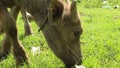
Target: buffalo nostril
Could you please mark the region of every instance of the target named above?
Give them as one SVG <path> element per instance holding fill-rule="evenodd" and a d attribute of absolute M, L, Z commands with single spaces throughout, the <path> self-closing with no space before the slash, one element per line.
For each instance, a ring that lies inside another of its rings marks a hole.
<path fill-rule="evenodd" d="M 80 33 L 79 31 L 75 31 L 74 34 L 75 37 L 79 37 Z"/>

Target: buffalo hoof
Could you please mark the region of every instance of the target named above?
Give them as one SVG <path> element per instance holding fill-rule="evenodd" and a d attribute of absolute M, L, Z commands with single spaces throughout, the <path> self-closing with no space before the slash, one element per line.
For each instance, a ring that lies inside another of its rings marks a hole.
<path fill-rule="evenodd" d="M 0 52 L 0 61 L 2 61 L 7 58 L 7 54 L 6 54 L 2 52 Z"/>

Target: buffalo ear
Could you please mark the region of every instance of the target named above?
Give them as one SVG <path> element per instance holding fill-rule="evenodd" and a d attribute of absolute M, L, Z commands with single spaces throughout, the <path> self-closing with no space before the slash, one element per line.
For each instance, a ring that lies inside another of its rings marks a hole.
<path fill-rule="evenodd" d="M 71 15 L 72 21 L 75 21 L 73 22 L 77 21 L 78 17 L 78 13 L 77 8 L 76 1 L 72 1 L 71 8 Z"/>
<path fill-rule="evenodd" d="M 70 4 L 70 0 L 65 0 L 67 4 Z"/>
<path fill-rule="evenodd" d="M 64 8 L 64 6 L 62 2 L 63 1 L 57 0 L 53 2 L 52 1 L 52 5 L 51 3 L 48 9 L 48 15 L 49 19 L 53 21 L 56 20 L 60 19 L 62 16 Z"/>

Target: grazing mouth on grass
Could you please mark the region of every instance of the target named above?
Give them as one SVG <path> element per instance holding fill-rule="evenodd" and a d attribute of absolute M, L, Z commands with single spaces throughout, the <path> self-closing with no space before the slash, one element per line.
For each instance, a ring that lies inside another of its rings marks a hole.
<path fill-rule="evenodd" d="M 81 65 L 75 65 L 74 68 L 87 68 L 85 66 Z"/>

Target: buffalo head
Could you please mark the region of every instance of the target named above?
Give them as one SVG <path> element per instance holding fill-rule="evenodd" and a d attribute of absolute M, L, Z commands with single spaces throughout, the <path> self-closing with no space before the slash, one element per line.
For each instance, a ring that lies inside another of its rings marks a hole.
<path fill-rule="evenodd" d="M 70 68 L 76 64 L 80 65 L 82 63 L 82 59 L 80 45 L 80 36 L 82 32 L 82 30 L 80 18 L 79 14 L 77 10 L 76 2 L 74 1 L 71 3 L 67 1 L 66 3 L 64 0 L 55 0 L 57 1 L 53 1 L 50 5 L 48 9 L 48 21 L 49 25 L 45 25 L 46 29 L 43 30 L 46 37 L 47 41 L 49 45 L 56 55 L 58 57 L 63 61 L 67 68 Z"/>
<path fill-rule="evenodd" d="M 31 7 L 27 10 L 32 14 L 33 14 L 33 16 L 36 21 L 38 25 L 38 26 L 42 26 L 43 27 L 42 30 L 49 46 L 53 51 L 57 57 L 61 59 L 63 61 L 67 68 L 70 68 L 76 64 L 80 65 L 82 62 L 81 52 L 80 45 L 80 36 L 82 32 L 82 30 L 80 18 L 79 14 L 77 10 L 76 1 L 74 1 L 71 3 L 70 4 L 69 0 L 65 1 L 66 0 L 36 0 L 34 3 L 34 1 L 30 3 L 28 7 Z M 45 22 L 44 25 L 40 23 L 42 23 Z M 45 21 L 43 20 L 46 19 Z M 47 1 L 47 5 L 46 3 Z"/>

